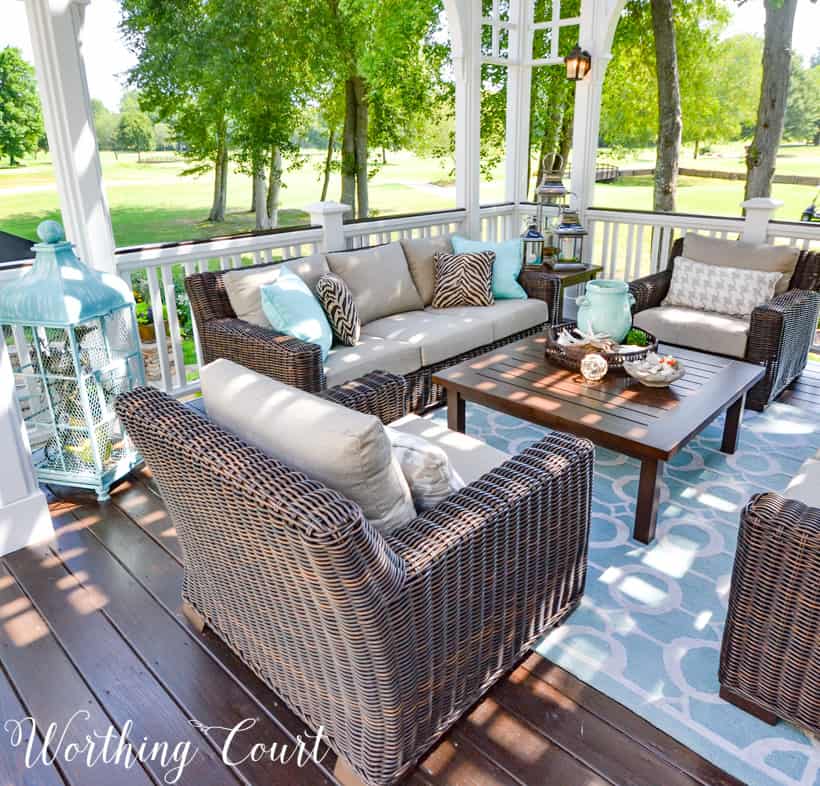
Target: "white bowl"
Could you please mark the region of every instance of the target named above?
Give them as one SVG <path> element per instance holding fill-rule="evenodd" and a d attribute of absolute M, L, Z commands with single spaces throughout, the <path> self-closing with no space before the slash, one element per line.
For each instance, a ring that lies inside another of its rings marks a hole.
<path fill-rule="evenodd" d="M 622 365 L 628 375 L 649 387 L 666 387 L 686 375 L 680 360 L 675 368 L 660 363 L 658 354 L 651 353 L 643 360 L 630 362 L 626 361 Z"/>

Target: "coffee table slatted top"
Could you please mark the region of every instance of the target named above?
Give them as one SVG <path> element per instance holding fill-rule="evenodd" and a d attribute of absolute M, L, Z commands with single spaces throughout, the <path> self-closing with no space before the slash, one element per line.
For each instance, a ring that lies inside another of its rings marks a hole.
<path fill-rule="evenodd" d="M 764 374 L 762 367 L 729 358 L 671 346 L 659 345 L 659 352 L 676 356 L 685 367 L 685 376 L 667 388 L 648 388 L 624 373 L 611 373 L 598 384 L 587 384 L 578 372 L 565 369 L 547 362 L 544 355 L 545 338 L 535 335 L 438 372 L 433 380 L 463 398 L 544 426 L 588 437 L 598 444 L 640 458 L 669 459 L 701 429 L 751 388 Z"/>

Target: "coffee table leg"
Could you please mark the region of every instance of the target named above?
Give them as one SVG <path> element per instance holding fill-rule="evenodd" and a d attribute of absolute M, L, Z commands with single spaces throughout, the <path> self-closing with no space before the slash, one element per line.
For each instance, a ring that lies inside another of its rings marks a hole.
<path fill-rule="evenodd" d="M 635 522 L 633 535 L 635 540 L 647 544 L 653 540 L 655 535 L 660 492 L 658 482 L 663 472 L 663 462 L 653 459 L 643 459 L 641 465 L 637 501 Z"/>
<path fill-rule="evenodd" d="M 455 390 L 450 389 L 447 396 L 448 406 L 448 428 L 456 432 L 466 433 L 466 404 L 465 399 L 458 394 Z"/>
<path fill-rule="evenodd" d="M 721 451 L 728 454 L 733 454 L 737 447 L 740 430 L 745 403 L 745 394 L 742 394 L 726 411 L 725 422 L 721 448 Z"/>

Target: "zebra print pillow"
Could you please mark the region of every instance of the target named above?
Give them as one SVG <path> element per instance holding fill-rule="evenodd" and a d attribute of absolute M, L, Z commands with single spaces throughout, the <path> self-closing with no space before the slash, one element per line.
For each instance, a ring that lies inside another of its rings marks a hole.
<path fill-rule="evenodd" d="M 495 259 L 495 251 L 478 251 L 469 253 L 453 254 L 442 252 L 436 254 L 435 261 L 436 279 L 432 307 L 438 309 L 462 306 L 488 306 L 494 303 L 492 288 L 492 276 Z"/>
<path fill-rule="evenodd" d="M 316 284 L 316 294 L 327 316 L 334 335 L 341 343 L 350 346 L 354 346 L 359 342 L 361 326 L 359 314 L 351 291 L 343 279 L 335 274 L 329 273 L 322 276 Z"/>

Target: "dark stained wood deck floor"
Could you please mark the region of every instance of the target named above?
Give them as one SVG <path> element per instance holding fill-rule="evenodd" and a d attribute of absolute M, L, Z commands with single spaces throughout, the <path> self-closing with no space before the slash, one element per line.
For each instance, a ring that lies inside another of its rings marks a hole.
<path fill-rule="evenodd" d="M 147 470 L 117 486 L 111 503 L 101 506 L 83 492 L 51 494 L 51 508 L 58 536 L 52 544 L 16 552 L 0 560 L 0 720 L 36 718 L 40 734 L 32 750 L 36 754 L 50 722 L 62 729 L 77 711 L 88 713 L 70 727 L 64 742 L 81 742 L 89 727 L 103 734 L 110 726 L 136 746 L 143 740 L 187 741 L 200 752 L 178 782 L 186 786 L 333 786 L 334 755 L 329 751 L 320 766 L 248 761 L 229 769 L 218 756 L 225 732 L 192 727 L 191 718 L 209 726 L 231 727 L 248 717 L 259 719 L 248 740 L 231 748 L 240 759 L 253 741 L 292 745 L 296 735 L 305 733 L 304 724 L 211 633 L 195 634 L 180 612 L 182 554 L 173 526 Z M 406 781 L 413 786 L 598 786 L 610 784 L 657 786 L 737 786 L 738 782 L 630 711 L 536 654 L 529 656 L 464 717 Z M 26 768 L 23 748 L 10 745 L 10 732 L 0 724 L 0 786 L 146 786 L 163 783 L 169 772 L 152 760 L 129 768 L 101 762 L 90 769 L 82 758 Z M 820 364 L 814 364 L 783 400 L 820 407 Z"/>

